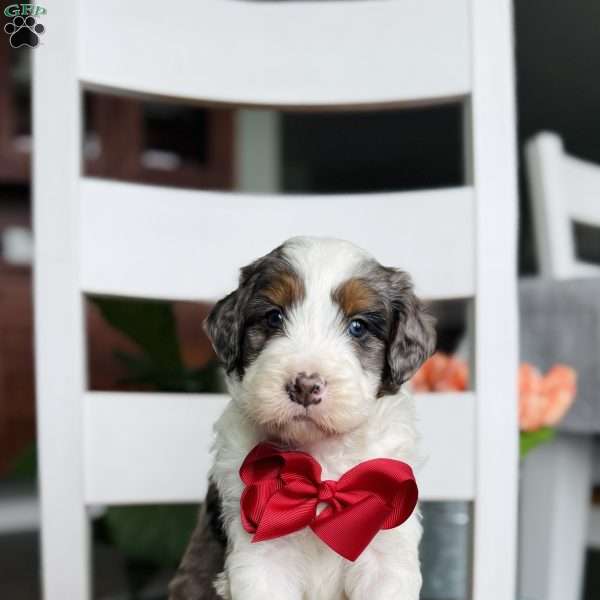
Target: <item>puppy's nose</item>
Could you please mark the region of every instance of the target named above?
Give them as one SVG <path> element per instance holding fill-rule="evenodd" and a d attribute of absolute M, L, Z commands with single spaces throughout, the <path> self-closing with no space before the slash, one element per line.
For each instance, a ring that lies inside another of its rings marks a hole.
<path fill-rule="evenodd" d="M 312 405 L 319 404 L 322 400 L 326 386 L 325 380 L 316 373 L 309 375 L 300 371 L 293 382 L 289 382 L 286 387 L 287 392 L 291 401 L 300 404 L 305 407 Z"/>

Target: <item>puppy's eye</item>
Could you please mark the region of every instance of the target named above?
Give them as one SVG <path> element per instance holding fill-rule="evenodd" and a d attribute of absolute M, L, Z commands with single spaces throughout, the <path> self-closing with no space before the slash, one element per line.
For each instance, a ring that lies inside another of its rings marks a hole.
<path fill-rule="evenodd" d="M 281 311 L 277 309 L 274 309 L 265 314 L 265 319 L 266 323 L 269 327 L 273 329 L 277 329 L 281 327 L 283 323 L 283 315 Z"/>
<path fill-rule="evenodd" d="M 362 320 L 355 319 L 350 322 L 348 327 L 348 331 L 351 336 L 358 338 L 362 337 L 366 333 L 367 329 L 365 324 Z"/>

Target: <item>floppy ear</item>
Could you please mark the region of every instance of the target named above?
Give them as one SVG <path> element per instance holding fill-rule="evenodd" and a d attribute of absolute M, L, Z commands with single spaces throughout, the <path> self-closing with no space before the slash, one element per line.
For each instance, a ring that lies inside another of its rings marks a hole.
<path fill-rule="evenodd" d="M 266 258 L 262 257 L 240 270 L 239 285 L 238 289 L 217 302 L 208 315 L 204 323 L 204 328 L 211 342 L 216 354 L 228 374 L 238 366 L 241 356 L 246 308 L 253 292 L 254 283 Z"/>
<path fill-rule="evenodd" d="M 204 328 L 210 340 L 218 358 L 228 372 L 234 369 L 239 355 L 242 323 L 241 318 L 241 312 L 238 306 L 238 289 L 217 302 L 208 315 L 204 323 Z"/>
<path fill-rule="evenodd" d="M 395 392 L 406 381 L 412 376 L 434 351 L 436 342 L 435 319 L 428 314 L 423 304 L 415 295 L 410 277 L 405 272 L 389 269 L 390 276 L 388 292 L 393 313 L 393 320 L 387 347 L 386 363 L 382 380 L 382 390 L 388 392 Z"/>

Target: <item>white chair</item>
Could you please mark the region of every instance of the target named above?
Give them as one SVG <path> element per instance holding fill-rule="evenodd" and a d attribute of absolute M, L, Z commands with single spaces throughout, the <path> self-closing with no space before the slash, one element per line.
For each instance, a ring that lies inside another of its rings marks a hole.
<path fill-rule="evenodd" d="M 522 480 L 522 518 L 520 536 L 520 587 L 523 598 L 543 598 L 547 600 L 578 600 L 581 595 L 588 526 L 591 488 L 593 481 L 593 438 L 589 436 L 559 435 L 555 440 L 532 453 L 525 462 Z M 540 275 L 545 278 L 561 280 L 582 277 L 600 277 L 600 267 L 578 260 L 572 222 L 600 226 L 600 166 L 566 155 L 559 135 L 546 132 L 537 135 L 526 144 L 525 154 Z"/>
<path fill-rule="evenodd" d="M 514 599 L 517 477 L 516 397 L 516 216 L 515 139 L 511 9 L 509 0 L 452 0 L 265 3 L 215 0 L 195 1 L 176 11 L 161 1 L 81 0 L 77 2 L 48 2 L 48 33 L 35 53 L 35 190 L 37 370 L 44 596 L 46 600 L 88 599 L 90 587 L 88 509 L 95 504 L 196 501 L 205 495 L 210 427 L 227 400 L 221 396 L 97 393 L 86 390 L 83 307 L 85 293 L 176 299 L 215 299 L 235 286 L 236 269 L 296 233 L 345 237 L 369 249 L 384 263 L 401 265 L 415 275 L 419 292 L 429 298 L 474 298 L 476 392 L 422 397 L 418 402 L 422 433 L 431 458 L 420 477 L 423 498 L 474 500 L 473 599 L 477 600 Z M 464 187 L 421 192 L 304 197 L 172 190 L 86 178 L 81 175 L 81 94 L 87 88 L 247 106 L 343 108 L 398 106 L 459 100 L 464 103 L 468 183 Z M 304 226 L 303 216 L 316 212 L 320 216 Z"/>
<path fill-rule="evenodd" d="M 533 213 L 533 219 L 540 273 L 542 277 L 561 280 L 582 277 L 600 277 L 600 266 L 581 261 L 577 256 L 573 226 L 574 222 L 591 225 L 600 226 L 600 166 L 569 155 L 565 152 L 561 138 L 556 133 L 544 132 L 537 135 L 528 142 L 525 149 L 526 165 Z"/>

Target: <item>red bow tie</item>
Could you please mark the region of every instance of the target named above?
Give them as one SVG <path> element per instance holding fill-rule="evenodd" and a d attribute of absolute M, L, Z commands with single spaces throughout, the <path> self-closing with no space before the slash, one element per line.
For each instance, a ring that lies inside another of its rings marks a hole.
<path fill-rule="evenodd" d="M 397 527 L 409 518 L 416 506 L 418 494 L 416 482 L 410 466 L 400 461 L 389 459 L 375 459 L 364 462 L 351 469 L 337 481 L 321 479 L 321 466 L 312 456 L 303 452 L 281 450 L 269 443 L 260 443 L 249 453 L 240 469 L 240 477 L 246 486 L 241 497 L 241 518 L 244 529 L 254 535 L 252 541 L 258 542 L 286 535 L 309 526 L 317 536 L 339 554 L 349 560 L 355 561 L 379 530 Z M 320 502 L 329 505 L 317 515 L 317 507 Z"/>

